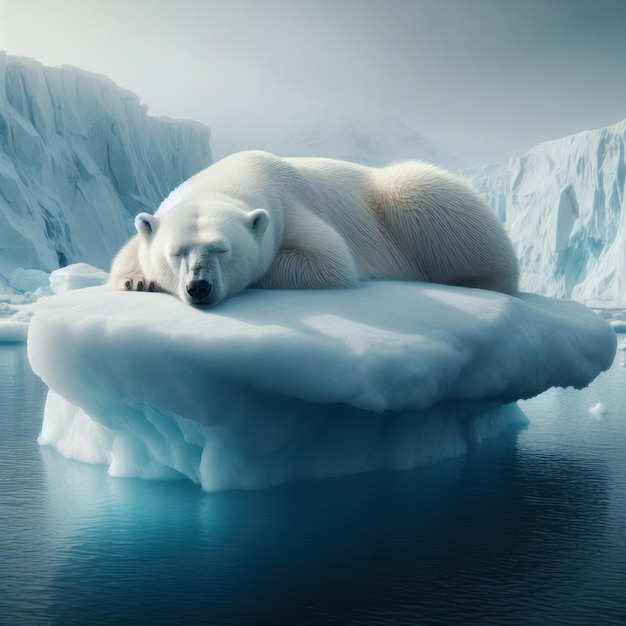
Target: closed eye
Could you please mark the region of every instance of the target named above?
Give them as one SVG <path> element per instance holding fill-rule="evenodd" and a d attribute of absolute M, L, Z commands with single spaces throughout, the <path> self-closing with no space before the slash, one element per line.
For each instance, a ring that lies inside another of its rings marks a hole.
<path fill-rule="evenodd" d="M 172 258 L 188 257 L 193 251 L 199 252 L 201 251 L 194 246 L 191 247 L 187 246 L 171 246 L 169 253 Z M 226 245 L 205 245 L 203 247 L 202 253 L 206 253 L 216 255 L 225 255 L 231 252 L 230 246 Z"/>
<path fill-rule="evenodd" d="M 171 249 L 170 254 L 172 257 L 177 258 L 184 256 L 189 251 L 185 248 L 181 247 L 179 248 L 175 248 Z"/>

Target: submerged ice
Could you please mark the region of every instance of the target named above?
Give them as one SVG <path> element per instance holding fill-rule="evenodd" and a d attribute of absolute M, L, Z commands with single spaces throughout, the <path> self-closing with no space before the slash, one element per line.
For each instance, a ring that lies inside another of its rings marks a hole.
<path fill-rule="evenodd" d="M 414 283 L 372 282 L 347 291 L 275 291 L 249 290 L 211 310 L 196 310 L 168 295 L 156 293 L 117 293 L 98 287 L 69 292 L 39 301 L 29 332 L 28 352 L 33 369 L 50 387 L 40 440 L 69 458 L 108 465 L 110 475 L 152 478 L 187 477 L 209 491 L 237 488 L 262 488 L 298 478 L 332 476 L 381 468 L 412 468 L 462 454 L 472 445 L 526 419 L 514 402 L 554 386 L 583 387 L 611 364 L 616 348 L 615 333 L 605 321 L 580 304 L 525 294 L 519 298 L 483 291 Z"/>

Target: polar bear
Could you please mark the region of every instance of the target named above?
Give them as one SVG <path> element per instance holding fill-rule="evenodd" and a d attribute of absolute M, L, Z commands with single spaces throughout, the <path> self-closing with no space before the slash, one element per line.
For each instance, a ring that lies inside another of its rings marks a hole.
<path fill-rule="evenodd" d="M 232 154 L 190 178 L 168 196 L 154 215 L 140 213 L 135 220 L 137 235 L 118 253 L 112 265 L 109 285 L 117 289 L 166 291 L 197 307 L 211 307 L 249 286 L 280 289 L 308 289 L 352 287 L 362 279 L 415 280 L 486 289 L 515 295 L 518 288 L 518 262 L 509 238 L 493 212 L 473 189 L 457 176 L 424 162 L 410 161 L 381 168 L 371 168 L 346 162 L 322 158 L 282 158 L 258 150 Z"/>

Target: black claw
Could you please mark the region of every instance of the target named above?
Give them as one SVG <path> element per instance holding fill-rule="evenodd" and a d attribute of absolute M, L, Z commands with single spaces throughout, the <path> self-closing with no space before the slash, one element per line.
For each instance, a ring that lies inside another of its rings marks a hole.
<path fill-rule="evenodd" d="M 132 281 L 133 280 L 129 279 L 125 282 L 125 286 L 124 284 L 126 290 L 131 290 L 132 288 Z"/>
<path fill-rule="evenodd" d="M 143 291 L 144 289 L 144 282 L 140 280 L 137 284 L 137 290 L 139 291 Z"/>
<path fill-rule="evenodd" d="M 148 287 L 148 291 L 153 292 L 155 291 L 155 284 L 154 282 L 150 282 Z"/>

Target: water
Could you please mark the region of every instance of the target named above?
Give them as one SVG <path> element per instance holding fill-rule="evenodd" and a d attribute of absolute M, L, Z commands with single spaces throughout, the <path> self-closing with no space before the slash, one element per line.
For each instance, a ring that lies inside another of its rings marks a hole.
<path fill-rule="evenodd" d="M 377 472 L 347 478 L 300 482 L 267 491 L 206 494 L 186 481 L 173 483 L 109 478 L 103 468 L 71 462 L 36 444 L 45 396 L 45 386 L 30 372 L 24 346 L 0 347 L 0 624 L 202 623 L 211 624 L 626 624 L 626 369 L 617 364 L 585 391 L 553 390 L 521 406 L 531 419 L 531 426 L 473 450 L 466 458 L 411 472 Z M 609 412 L 599 420 L 587 410 L 600 401 Z"/>

